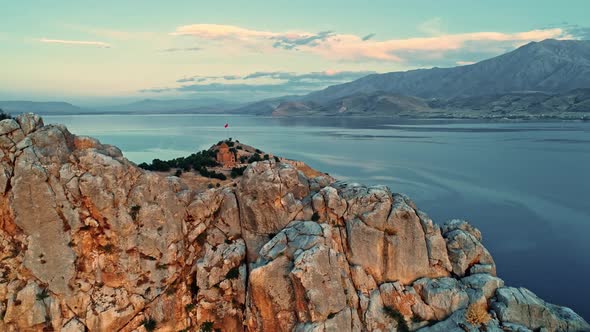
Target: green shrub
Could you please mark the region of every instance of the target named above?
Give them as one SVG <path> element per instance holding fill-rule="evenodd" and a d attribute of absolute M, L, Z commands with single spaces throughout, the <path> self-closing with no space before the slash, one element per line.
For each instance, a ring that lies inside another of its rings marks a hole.
<path fill-rule="evenodd" d="M 156 171 L 166 172 L 170 170 L 171 167 L 170 166 L 168 162 L 160 160 L 161 159 L 154 159 L 152 162 L 151 170 Z"/>
<path fill-rule="evenodd" d="M 1 109 L 0 110 L 0 121 L 3 120 L 8 119 L 12 119 L 12 116 L 10 114 L 6 113 Z"/>
<path fill-rule="evenodd" d="M 246 168 L 246 166 L 242 166 L 244 167 L 238 167 L 232 168 L 231 172 L 230 174 L 231 178 L 235 178 L 239 176 L 242 176 Z"/>
<path fill-rule="evenodd" d="M 258 162 L 256 161 L 261 161 L 262 159 L 259 154 L 252 154 L 248 160 L 247 162 L 249 163 Z"/>
<path fill-rule="evenodd" d="M 230 269 L 226 274 L 226 279 L 237 279 L 239 276 L 240 275 L 239 266 L 238 266 Z"/>
<path fill-rule="evenodd" d="M 196 237 L 196 242 L 202 247 L 206 242 L 207 236 L 206 232 L 204 232 L 200 234 Z"/>
<path fill-rule="evenodd" d="M 41 290 L 41 292 L 36 294 L 36 299 L 39 301 L 43 301 L 50 296 L 47 289 L 45 288 Z"/>
<path fill-rule="evenodd" d="M 129 213 L 133 220 L 134 221 L 136 221 L 138 214 L 141 208 L 141 206 L 137 205 L 133 205 L 135 206 L 132 206 Z"/>
<path fill-rule="evenodd" d="M 190 303 L 186 305 L 185 306 L 185 310 L 188 312 L 192 311 L 195 307 L 196 307 L 194 303 Z"/>
<path fill-rule="evenodd" d="M 206 321 L 201 325 L 200 330 L 202 332 L 211 332 L 213 331 L 213 327 L 214 323 L 210 321 Z"/>
<path fill-rule="evenodd" d="M 112 253 L 114 250 L 114 246 L 111 244 L 107 244 L 105 245 L 100 247 L 104 252 L 108 253 Z"/>
<path fill-rule="evenodd" d="M 168 171 L 172 168 L 179 168 L 185 171 L 189 171 L 191 168 L 195 170 L 204 167 L 213 167 L 218 165 L 215 158 L 216 156 L 216 151 L 203 150 L 185 157 L 181 157 L 165 161 L 159 159 L 155 159 L 149 164 L 144 162 L 138 165 L 140 167 L 147 170 L 156 171 Z"/>
<path fill-rule="evenodd" d="M 142 324 L 146 330 L 146 331 L 151 332 L 149 331 L 154 331 L 157 325 L 157 323 L 152 317 L 148 318 L 143 320 Z"/>
<path fill-rule="evenodd" d="M 177 169 L 174 174 L 174 176 L 179 177 L 182 175 L 182 169 Z"/>

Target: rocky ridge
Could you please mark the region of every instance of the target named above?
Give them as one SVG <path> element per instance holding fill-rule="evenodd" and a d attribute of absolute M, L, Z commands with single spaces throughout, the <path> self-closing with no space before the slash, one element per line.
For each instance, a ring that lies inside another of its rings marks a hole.
<path fill-rule="evenodd" d="M 387 187 L 338 182 L 326 176 L 309 178 L 289 164 L 269 160 L 250 164 L 237 185 L 196 192 L 176 177 L 144 171 L 124 158 L 120 150 L 87 137 L 73 135 L 62 125 L 44 125 L 41 118 L 30 113 L 0 123 L 0 331 L 406 331 L 589 331 L 590 326 L 570 309 L 546 303 L 526 289 L 508 287 L 497 277 L 494 260 L 482 243 L 482 234 L 464 220 L 452 220 L 439 227 L 405 195 L 392 193 Z"/>

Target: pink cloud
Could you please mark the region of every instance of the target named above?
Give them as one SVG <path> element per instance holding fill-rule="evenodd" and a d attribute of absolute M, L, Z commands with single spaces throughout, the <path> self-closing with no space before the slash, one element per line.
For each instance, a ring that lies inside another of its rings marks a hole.
<path fill-rule="evenodd" d="M 295 49 L 327 58 L 337 60 L 371 60 L 401 62 L 406 61 L 407 53 L 424 58 L 436 58 L 447 52 L 467 48 L 466 44 L 474 44 L 483 49 L 496 50 L 500 45 L 505 48 L 507 43 L 512 46 L 534 41 L 538 41 L 550 38 L 563 39 L 574 38 L 564 30 L 559 28 L 534 30 L 512 33 L 490 32 L 479 32 L 456 34 L 444 34 L 426 37 L 382 40 L 368 39 L 352 34 L 338 34 L 330 32 L 315 33 L 303 32 L 277 32 L 249 29 L 231 25 L 209 24 L 196 24 L 178 27 L 171 35 L 178 36 L 190 36 L 204 40 L 220 41 L 229 39 L 242 42 L 243 47 L 265 51 L 272 51 L 278 49 Z"/>
<path fill-rule="evenodd" d="M 230 25 L 208 24 L 194 24 L 192 25 L 180 26 L 170 35 L 179 36 L 193 36 L 204 39 L 242 39 L 269 38 L 277 35 L 276 33 L 265 31 L 252 30 Z"/>
<path fill-rule="evenodd" d="M 472 61 L 471 61 L 456 61 L 456 64 L 460 66 L 471 65 L 476 63 Z"/>
<path fill-rule="evenodd" d="M 103 42 L 95 41 L 87 41 L 71 40 L 51 39 L 43 38 L 38 40 L 43 43 L 59 44 L 70 45 L 89 46 L 92 46 L 102 48 L 111 48 L 111 45 L 107 43 Z"/>

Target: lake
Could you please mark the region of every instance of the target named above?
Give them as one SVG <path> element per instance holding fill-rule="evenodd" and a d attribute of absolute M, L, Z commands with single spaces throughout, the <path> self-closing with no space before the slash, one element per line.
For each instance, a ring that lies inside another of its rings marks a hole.
<path fill-rule="evenodd" d="M 499 276 L 512 286 L 525 286 L 547 301 L 570 307 L 590 320 L 590 288 L 587 283 L 590 278 L 590 172 L 590 122 L 494 122 L 418 120 L 327 118 L 300 119 L 208 115 L 81 115 L 77 116 L 45 116 L 45 123 L 64 123 L 73 133 L 97 137 L 102 142 L 119 146 L 127 158 L 138 163 L 156 158 L 167 159 L 186 155 L 209 147 L 218 141 L 228 137 L 281 156 L 304 161 L 313 167 L 340 179 L 370 184 L 386 184 L 395 192 L 406 193 L 439 224 L 453 218 L 467 219 L 482 231 L 485 244 L 495 258 Z M 222 128 L 227 121 L 229 129 Z"/>

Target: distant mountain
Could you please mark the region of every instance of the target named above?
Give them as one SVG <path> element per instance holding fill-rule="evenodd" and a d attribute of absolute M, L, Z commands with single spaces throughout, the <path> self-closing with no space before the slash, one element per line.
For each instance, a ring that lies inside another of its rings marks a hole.
<path fill-rule="evenodd" d="M 590 116 L 590 88 L 585 89 L 578 89 L 562 93 L 552 94 L 538 92 L 532 93 L 509 93 L 505 94 L 460 98 L 456 98 L 449 100 L 431 100 L 428 105 L 434 109 L 444 109 L 450 111 L 470 110 L 476 112 L 484 112 L 488 114 L 503 115 L 528 114 L 532 115 L 539 114 L 552 115 L 568 113 L 573 116 L 576 113 L 588 113 L 583 115 L 587 117 Z"/>
<path fill-rule="evenodd" d="M 22 101 L 0 101 L 0 109 L 1 109 L 8 113 L 15 114 L 30 112 L 37 113 L 42 115 L 65 114 L 75 114 L 86 113 L 88 110 L 79 107 L 66 102 L 44 102 Z"/>
<path fill-rule="evenodd" d="M 249 106 L 257 110 L 257 115 L 278 116 L 355 116 L 388 117 L 394 116 L 416 118 L 488 118 L 541 119 L 545 118 L 590 120 L 590 88 L 588 89 L 578 89 L 562 93 L 552 94 L 537 92 L 525 92 L 469 97 L 459 97 L 448 99 L 426 99 L 408 96 L 383 93 L 364 94 L 360 93 L 323 103 L 299 100 L 283 101 L 275 101 L 275 106 L 271 107 L 268 103 L 266 108 L 258 108 L 254 105 Z"/>
<path fill-rule="evenodd" d="M 302 100 L 323 103 L 356 94 L 390 93 L 427 98 L 441 98 L 445 99 L 529 91 L 552 93 L 565 92 L 573 89 L 590 87 L 590 41 L 562 40 L 547 40 L 540 42 L 532 42 L 513 51 L 475 64 L 450 68 L 437 68 L 369 75 L 351 82 L 332 86 L 308 95 Z"/>
<path fill-rule="evenodd" d="M 239 106 L 239 104 L 234 102 L 229 102 L 218 99 L 210 98 L 200 98 L 198 99 L 176 99 L 166 100 L 146 99 L 128 104 L 90 108 L 84 108 L 65 102 L 44 102 L 22 101 L 0 101 L 0 108 L 9 113 L 16 114 L 26 112 L 31 112 L 43 115 L 93 114 L 103 114 L 107 113 L 126 114 L 185 113 L 219 113 Z"/>
<path fill-rule="evenodd" d="M 106 112 L 131 113 L 208 113 L 223 112 L 224 110 L 237 107 L 237 103 L 225 101 L 220 99 L 212 98 L 200 98 L 196 99 L 146 99 L 128 104 L 104 107 L 101 107 L 100 110 Z"/>
<path fill-rule="evenodd" d="M 590 41 L 559 40 L 546 40 L 527 44 L 511 52 L 471 65 L 448 68 L 437 68 L 369 75 L 351 82 L 337 85 L 300 97 L 277 98 L 247 105 L 235 111 L 251 114 L 281 116 L 384 116 L 486 118 L 492 117 L 541 118 L 549 117 L 583 119 L 590 117 Z"/>
<path fill-rule="evenodd" d="M 298 100 L 302 98 L 302 96 L 284 96 L 282 97 L 265 99 L 263 100 L 247 104 L 231 110 L 228 112 L 240 114 L 259 115 L 270 115 L 280 106 L 285 103 Z"/>
<path fill-rule="evenodd" d="M 339 116 L 343 115 L 348 116 L 386 116 L 397 115 L 409 112 L 415 114 L 430 111 L 431 109 L 427 101 L 414 97 L 390 94 L 365 94 L 359 93 L 354 95 L 342 98 L 323 104 L 301 101 L 288 101 L 280 103 L 273 109 L 265 111 L 267 115 L 278 116 Z"/>

